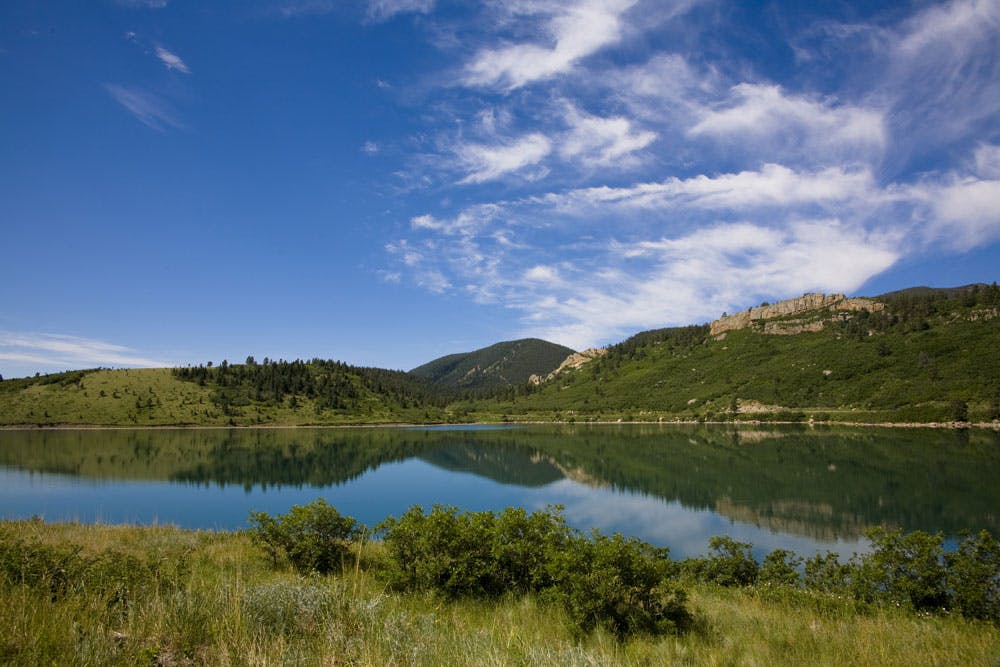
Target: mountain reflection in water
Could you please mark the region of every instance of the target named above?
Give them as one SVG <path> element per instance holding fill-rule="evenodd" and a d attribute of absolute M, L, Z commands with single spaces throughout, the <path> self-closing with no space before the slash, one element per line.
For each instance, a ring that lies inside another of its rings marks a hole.
<path fill-rule="evenodd" d="M 566 483 L 665 501 L 771 531 L 823 540 L 856 539 L 866 527 L 876 525 L 943 532 L 947 535 L 984 528 L 999 535 L 1000 480 L 1000 435 L 991 431 L 787 427 L 763 430 L 717 426 L 638 425 L 566 425 L 497 429 L 309 429 L 0 431 L 0 468 L 104 481 L 159 482 L 199 486 L 243 487 L 246 491 L 317 488 L 341 487 L 390 464 L 416 460 L 455 475 L 471 475 L 513 488 L 540 489 Z M 0 505 L 0 513 L 9 518 L 10 510 Z"/>

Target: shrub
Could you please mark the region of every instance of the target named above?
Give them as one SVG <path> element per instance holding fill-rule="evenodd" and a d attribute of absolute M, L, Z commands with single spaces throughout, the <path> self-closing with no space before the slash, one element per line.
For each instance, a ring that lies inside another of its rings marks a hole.
<path fill-rule="evenodd" d="M 710 555 L 704 558 L 690 559 L 685 563 L 685 568 L 689 575 L 699 580 L 718 584 L 726 587 L 751 585 L 756 582 L 759 574 L 759 565 L 750 553 L 751 545 L 726 536 L 715 536 L 709 539 Z"/>
<path fill-rule="evenodd" d="M 778 549 L 769 553 L 765 558 L 761 566 L 758 577 L 758 582 L 774 585 L 796 586 L 800 584 L 799 569 L 803 563 L 802 559 L 793 553 L 783 549 Z"/>
<path fill-rule="evenodd" d="M 450 596 L 494 594 L 498 591 L 500 576 L 492 560 L 491 540 L 495 518 L 492 512 L 458 514 L 457 508 L 435 505 L 430 513 L 426 515 L 420 506 L 412 507 L 398 519 L 391 517 L 375 528 L 384 534 L 384 543 L 389 556 L 385 572 L 391 586 L 402 589 L 436 590 Z"/>
<path fill-rule="evenodd" d="M 276 565 L 280 554 L 286 556 L 295 569 L 302 572 L 315 571 L 321 573 L 331 572 L 343 566 L 348 555 L 350 542 L 360 536 L 365 529 L 352 518 L 343 516 L 323 499 L 319 498 L 308 505 L 294 505 L 287 514 L 273 517 L 263 512 L 250 512 L 251 532 L 253 539 L 264 547 Z"/>
<path fill-rule="evenodd" d="M 633 538 L 627 539 L 618 534 L 609 538 L 595 532 L 592 538 L 574 537 L 566 548 L 553 555 L 550 565 L 555 585 L 547 592 L 547 596 L 560 602 L 568 615 L 575 631 L 579 633 L 587 632 L 599 625 L 606 627 L 620 637 L 640 632 L 659 634 L 684 630 L 690 621 L 690 615 L 685 606 L 686 594 L 676 583 L 668 578 L 673 570 L 665 552 Z"/>
<path fill-rule="evenodd" d="M 813 557 L 806 559 L 804 570 L 804 585 L 808 589 L 826 593 L 843 594 L 849 593 L 851 585 L 855 578 L 855 565 L 850 563 L 841 563 L 836 553 L 828 552 L 824 555 L 817 554 Z"/>
<path fill-rule="evenodd" d="M 956 551 L 945 556 L 945 561 L 947 568 L 947 586 L 951 594 L 953 607 L 961 612 L 963 616 L 996 622 L 1000 622 L 1000 543 L 984 530 L 974 536 L 967 536 L 960 542 Z"/>
<path fill-rule="evenodd" d="M 916 610 L 942 609 L 948 606 L 948 595 L 946 589 L 946 573 L 942 553 L 943 538 L 941 534 L 931 535 L 923 531 L 915 531 L 904 535 L 901 530 L 889 531 L 882 528 L 874 528 L 866 532 L 874 547 L 873 551 L 860 559 L 855 585 L 857 598 L 866 601 L 883 600 L 909 606 Z"/>
<path fill-rule="evenodd" d="M 552 575 L 548 567 L 551 554 L 567 548 L 571 534 L 561 514 L 561 505 L 546 511 L 535 512 L 529 515 L 521 508 L 508 508 L 497 517 L 492 545 L 492 552 L 504 590 L 523 592 L 539 591 L 552 585 Z"/>
<path fill-rule="evenodd" d="M 669 578 L 676 571 L 665 550 L 618 535 L 608 538 L 595 532 L 590 540 L 569 529 L 557 508 L 528 515 L 522 509 L 509 509 L 498 516 L 491 512 L 460 512 L 454 507 L 435 506 L 428 515 L 419 507 L 412 507 L 398 519 L 391 517 L 380 525 L 387 554 L 385 574 L 394 588 L 438 591 L 449 597 L 466 596 L 497 596 L 509 593 L 535 593 L 564 607 L 575 632 L 584 633 L 601 624 L 620 636 L 638 632 L 665 632 L 683 629 L 688 619 L 685 594 Z"/>

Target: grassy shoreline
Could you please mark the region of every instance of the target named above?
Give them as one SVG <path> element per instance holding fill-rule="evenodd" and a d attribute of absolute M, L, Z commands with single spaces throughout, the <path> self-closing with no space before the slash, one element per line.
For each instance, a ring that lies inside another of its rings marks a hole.
<path fill-rule="evenodd" d="M 199 424 L 183 424 L 131 425 L 79 423 L 48 424 L 42 423 L 0 424 L 0 431 L 51 430 L 202 430 L 333 429 L 400 428 L 490 426 L 569 425 L 675 425 L 756 426 L 800 426 L 886 428 L 907 428 L 948 429 L 952 430 L 977 429 L 1000 430 L 1000 421 L 980 422 L 895 422 L 829 421 L 815 422 L 764 420 L 712 421 L 700 420 L 663 420 L 651 421 L 618 419 L 586 421 L 566 420 L 527 420 L 448 422 L 391 422 L 315 424 L 275 423 L 225 425 Z"/>
<path fill-rule="evenodd" d="M 129 581 L 131 587 L 109 595 L 106 585 L 56 597 L 50 588 L 2 582 L 0 598 L 6 613 L 0 616 L 0 661 L 24 664 L 287 664 L 598 664 L 712 664 L 833 665 L 994 664 L 1000 652 L 1000 631 L 996 626 L 951 615 L 925 615 L 888 607 L 865 609 L 836 596 L 772 586 L 733 589 L 695 582 L 689 586 L 689 604 L 695 620 L 688 633 L 656 637 L 641 635 L 623 641 L 600 629 L 581 637 L 572 634 L 562 611 L 533 596 L 448 600 L 429 593 L 402 593 L 390 591 L 375 573 L 383 544 L 369 541 L 359 543 L 357 564 L 334 574 L 304 576 L 287 567 L 275 568 L 246 532 L 194 531 L 168 526 L 140 527 L 18 521 L 0 523 L 0 536 L 65 549 L 74 544 L 81 554 L 107 564 L 104 571 Z M 130 578 L 114 567 L 122 563 L 151 574 L 145 579 Z"/>

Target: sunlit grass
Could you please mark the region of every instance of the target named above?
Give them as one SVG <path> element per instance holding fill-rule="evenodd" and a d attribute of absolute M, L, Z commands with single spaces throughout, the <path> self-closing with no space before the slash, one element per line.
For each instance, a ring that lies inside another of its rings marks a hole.
<path fill-rule="evenodd" d="M 28 522 L 0 523 L 4 540 L 38 541 L 52 545 L 78 544 L 91 556 L 112 550 L 154 561 L 186 558 L 191 570 L 177 587 L 140 592 L 125 606 L 110 606 L 101 596 L 71 593 L 54 600 L 49 590 L 3 582 L 0 586 L 0 661 L 18 664 L 144 664 L 577 665 L 840 665 L 993 664 L 1000 653 L 1000 635 L 996 627 L 955 617 L 921 616 L 891 608 L 858 613 L 849 602 L 798 592 L 764 589 L 735 590 L 700 584 L 691 586 L 690 606 L 697 618 L 693 629 L 683 636 L 640 637 L 623 642 L 600 630 L 575 640 L 560 609 L 532 597 L 509 597 L 494 601 L 445 601 L 431 594 L 401 594 L 388 591 L 371 568 L 380 559 L 381 544 L 365 543 L 360 566 L 329 576 L 298 576 L 290 569 L 274 569 L 246 534 L 188 531 L 170 527 L 90 526 Z"/>

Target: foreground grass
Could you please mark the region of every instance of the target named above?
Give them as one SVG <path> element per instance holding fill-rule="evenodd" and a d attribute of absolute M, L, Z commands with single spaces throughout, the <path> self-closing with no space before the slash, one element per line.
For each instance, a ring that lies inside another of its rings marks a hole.
<path fill-rule="evenodd" d="M 0 582 L 0 662 L 20 664 L 477 664 L 693 664 L 839 665 L 995 664 L 1000 651 L 1000 631 L 994 626 L 953 617 L 921 616 L 892 608 L 859 612 L 850 601 L 780 588 L 724 589 L 708 585 L 691 585 L 690 606 L 696 618 L 693 630 L 681 636 L 637 637 L 623 643 L 601 630 L 575 639 L 561 610 L 530 597 L 484 602 L 471 600 L 445 601 L 432 595 L 390 593 L 372 572 L 381 555 L 381 544 L 363 545 L 360 566 L 337 575 L 301 577 L 289 569 L 276 569 L 246 534 L 190 531 L 169 527 L 88 526 L 27 521 L 0 523 L 0 536 L 9 543 L 20 540 L 58 546 L 79 545 L 85 557 L 113 553 L 155 564 L 166 585 L 107 592 L 108 586 L 56 595 L 52 586 Z"/>

